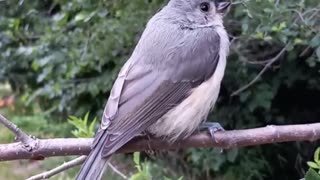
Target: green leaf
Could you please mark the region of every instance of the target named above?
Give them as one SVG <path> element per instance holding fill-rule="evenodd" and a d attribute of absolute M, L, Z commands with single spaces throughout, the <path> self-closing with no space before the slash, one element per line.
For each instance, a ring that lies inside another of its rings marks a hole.
<path fill-rule="evenodd" d="M 77 14 L 74 19 L 77 23 L 77 21 L 82 21 L 86 19 L 88 17 L 88 13 L 86 12 L 81 12 Z"/>
<path fill-rule="evenodd" d="M 147 163 L 143 163 L 143 173 L 146 180 L 153 179 L 151 177 L 150 170 L 150 166 L 148 162 Z"/>
<path fill-rule="evenodd" d="M 139 163 L 139 165 L 135 165 L 136 169 L 137 167 L 138 172 L 142 173 L 142 167 L 140 165 Z"/>
<path fill-rule="evenodd" d="M 320 175 L 314 170 L 310 168 L 307 172 L 305 178 L 305 180 L 320 180 Z"/>
<path fill-rule="evenodd" d="M 319 166 L 320 166 L 320 162 L 319 158 L 320 152 L 320 147 L 318 147 L 315 152 L 314 155 L 314 160 L 318 165 Z"/>
<path fill-rule="evenodd" d="M 316 169 L 320 169 L 319 165 L 314 162 L 308 161 L 307 163 L 309 167 Z"/>
<path fill-rule="evenodd" d="M 87 124 L 89 116 L 89 112 L 87 112 L 84 117 L 84 124 Z"/>
<path fill-rule="evenodd" d="M 133 156 L 133 160 L 136 165 L 139 165 L 140 163 L 140 152 L 134 152 Z"/>
<path fill-rule="evenodd" d="M 285 21 L 283 22 L 281 22 L 279 26 L 280 31 L 281 30 L 287 27 L 287 25 Z"/>
<path fill-rule="evenodd" d="M 96 122 L 96 118 L 92 121 L 90 125 L 88 125 L 89 113 L 90 112 L 87 112 L 84 117 L 83 119 L 75 117 L 76 116 L 69 116 L 68 121 L 68 122 L 74 126 L 75 126 L 76 130 L 73 130 L 72 133 L 74 136 L 79 137 L 90 137 L 94 136 L 94 127 Z"/>
<path fill-rule="evenodd" d="M 295 38 L 294 40 L 294 44 L 297 45 L 298 44 L 302 44 L 303 42 L 303 40 L 299 38 Z"/>
<path fill-rule="evenodd" d="M 130 177 L 130 180 L 139 180 L 143 179 L 143 175 L 141 173 L 137 173 L 133 175 Z"/>
<path fill-rule="evenodd" d="M 94 135 L 94 130 L 96 123 L 97 118 L 94 118 L 94 119 L 91 123 L 89 127 L 89 131 L 92 135 L 93 137 Z"/>

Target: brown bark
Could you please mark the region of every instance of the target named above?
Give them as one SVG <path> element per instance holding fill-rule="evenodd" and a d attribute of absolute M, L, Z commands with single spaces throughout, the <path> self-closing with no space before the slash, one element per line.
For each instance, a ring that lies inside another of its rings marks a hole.
<path fill-rule="evenodd" d="M 275 126 L 269 126 L 260 128 L 240 130 L 224 131 L 215 133 L 215 140 L 213 141 L 210 135 L 205 132 L 195 134 L 184 140 L 171 144 L 161 139 L 140 137 L 134 139 L 118 151 L 118 153 L 125 153 L 148 150 L 166 150 L 184 148 L 209 148 L 216 147 L 226 149 L 248 146 L 295 141 L 314 141 L 320 139 L 320 123 L 315 123 L 314 124 Z M 46 157 L 57 156 L 80 155 L 85 155 L 89 153 L 92 139 L 88 138 L 62 138 L 58 139 L 40 139 L 36 147 L 30 151 L 26 150 L 21 142 L 0 145 L 0 161 L 16 160 L 21 159 L 42 159 Z"/>

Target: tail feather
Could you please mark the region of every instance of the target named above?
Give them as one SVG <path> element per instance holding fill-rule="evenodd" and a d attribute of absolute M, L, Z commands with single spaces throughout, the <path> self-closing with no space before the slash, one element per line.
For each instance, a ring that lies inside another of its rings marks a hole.
<path fill-rule="evenodd" d="M 76 178 L 76 180 L 100 180 L 102 177 L 105 170 L 107 166 L 107 164 L 110 158 L 110 156 L 106 158 L 102 158 L 103 143 L 98 143 L 92 150 L 88 156 L 86 160 L 82 166 Z"/>

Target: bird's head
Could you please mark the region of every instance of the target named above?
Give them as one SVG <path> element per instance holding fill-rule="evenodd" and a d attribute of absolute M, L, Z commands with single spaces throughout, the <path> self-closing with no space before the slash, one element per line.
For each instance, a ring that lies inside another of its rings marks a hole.
<path fill-rule="evenodd" d="M 216 24 L 218 25 L 222 23 L 222 18 L 229 8 L 231 4 L 230 2 L 221 2 L 218 0 L 171 0 L 168 5 L 169 8 L 176 13 L 177 13 L 182 16 L 180 17 L 184 20 L 192 24 L 197 25 L 206 25 L 211 24 L 215 25 Z"/>

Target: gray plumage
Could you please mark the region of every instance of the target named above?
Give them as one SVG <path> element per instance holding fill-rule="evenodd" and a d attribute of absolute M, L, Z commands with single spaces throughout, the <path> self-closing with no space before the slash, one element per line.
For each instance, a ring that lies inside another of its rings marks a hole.
<path fill-rule="evenodd" d="M 168 5 L 150 19 L 132 55 L 122 68 L 112 89 L 102 119 L 101 126 L 95 137 L 92 151 L 77 176 L 78 180 L 100 179 L 102 175 L 108 159 L 113 153 L 133 138 L 146 130 L 156 136 L 165 136 L 171 141 L 189 136 L 205 118 L 216 101 L 224 72 L 229 43 L 227 34 L 222 24 L 222 14 L 218 12 L 217 2 L 210 0 L 171 0 Z M 199 7 L 202 2 L 208 2 L 211 6 L 209 12 L 203 12 Z"/>

